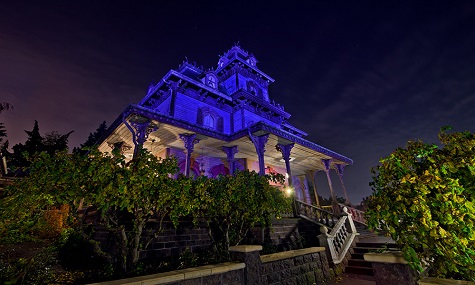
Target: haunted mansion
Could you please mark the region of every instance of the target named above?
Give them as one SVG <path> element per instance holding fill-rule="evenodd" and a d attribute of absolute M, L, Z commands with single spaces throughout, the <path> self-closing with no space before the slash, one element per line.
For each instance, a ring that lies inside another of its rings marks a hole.
<path fill-rule="evenodd" d="M 306 139 L 306 133 L 291 125 L 288 121 L 291 115 L 285 111 L 283 106 L 271 100 L 267 87 L 275 81 L 256 66 L 258 62 L 254 55 L 245 51 L 240 46 L 235 45 L 221 56 L 215 68 L 205 69 L 185 60 L 176 70 L 172 69 L 156 84 L 151 84 L 146 95 L 138 104 L 128 106 L 110 127 L 107 134 L 99 143 L 99 151 L 110 152 L 117 147 L 126 157 L 132 158 L 142 146 L 158 157 L 176 156 L 181 173 L 190 176 L 204 175 L 211 177 L 246 169 L 254 170 L 262 175 L 272 172 L 277 172 L 286 175 L 288 185 L 293 188 L 297 199 L 310 204 L 315 204 L 310 197 L 310 189 L 315 189 L 315 174 L 319 171 L 325 171 L 332 197 L 335 197 L 329 171 L 336 171 L 340 179 L 344 198 L 348 201 L 343 181 L 343 170 L 346 165 L 352 164 L 352 160 Z"/>

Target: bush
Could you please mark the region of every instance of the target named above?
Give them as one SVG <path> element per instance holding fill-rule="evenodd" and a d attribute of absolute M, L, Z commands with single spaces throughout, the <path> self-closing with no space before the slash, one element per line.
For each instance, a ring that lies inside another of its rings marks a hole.
<path fill-rule="evenodd" d="M 430 274 L 437 277 L 461 278 L 475 281 L 475 135 L 468 132 L 447 133 L 444 128 L 438 135 L 442 146 L 415 141 L 410 141 L 405 148 L 398 148 L 387 157 L 380 160 L 381 165 L 373 169 L 373 181 L 371 185 L 374 191 L 371 197 L 367 214 L 368 223 L 371 228 L 381 228 L 387 231 L 402 249 L 406 258 L 414 268 L 422 270 L 422 266 L 428 265 Z"/>

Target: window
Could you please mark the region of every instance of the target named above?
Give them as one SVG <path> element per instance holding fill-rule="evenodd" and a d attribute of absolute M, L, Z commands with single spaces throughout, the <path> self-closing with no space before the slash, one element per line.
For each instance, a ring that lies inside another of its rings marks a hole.
<path fill-rule="evenodd" d="M 214 76 L 210 75 L 209 74 L 207 78 L 208 80 L 207 85 L 213 88 L 216 88 L 216 78 Z"/>
<path fill-rule="evenodd" d="M 215 128 L 215 122 L 214 117 L 209 114 L 205 114 L 203 120 L 203 125 L 206 127 Z"/>
<path fill-rule="evenodd" d="M 250 93 L 254 95 L 258 94 L 257 93 L 257 91 L 255 87 L 251 85 L 249 88 Z"/>

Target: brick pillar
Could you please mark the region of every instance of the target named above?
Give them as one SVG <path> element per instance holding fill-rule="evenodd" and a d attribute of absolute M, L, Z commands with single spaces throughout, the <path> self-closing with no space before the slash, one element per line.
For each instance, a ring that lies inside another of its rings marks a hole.
<path fill-rule="evenodd" d="M 259 252 L 262 250 L 262 246 L 256 245 L 241 245 L 229 247 L 230 254 L 233 261 L 237 261 L 245 263 L 244 284 L 247 285 L 261 285 L 261 277 L 262 265 Z"/>

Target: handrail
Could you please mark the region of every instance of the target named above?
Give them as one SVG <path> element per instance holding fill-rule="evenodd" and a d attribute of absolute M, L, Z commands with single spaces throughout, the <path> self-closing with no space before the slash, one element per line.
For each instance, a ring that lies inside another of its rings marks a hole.
<path fill-rule="evenodd" d="M 332 213 L 323 209 L 317 207 L 298 200 L 296 200 L 297 208 L 297 214 L 305 216 L 312 220 L 329 228 L 333 228 L 337 222 L 339 218 L 339 216 Z"/>
<path fill-rule="evenodd" d="M 321 234 L 318 237 L 320 242 L 320 246 L 324 246 L 326 248 L 328 256 L 330 257 L 334 264 L 338 264 L 343 261 L 355 238 L 358 234 L 352 218 L 352 214 L 347 207 L 343 207 L 341 214 L 337 215 L 323 209 L 305 203 L 297 200 L 297 213 L 303 218 L 311 221 L 319 225 Z"/>
<path fill-rule="evenodd" d="M 351 213 L 353 220 L 354 221 L 355 221 L 362 224 L 367 225 L 367 222 L 364 216 L 365 212 L 357 209 L 353 207 L 349 206 L 340 203 L 338 204 L 341 210 L 342 210 L 346 207 L 347 208 L 349 213 Z"/>
<path fill-rule="evenodd" d="M 321 234 L 318 236 L 321 246 L 325 246 L 334 264 L 338 264 L 343 261 L 355 238 L 360 233 L 357 233 L 355 225 L 354 225 L 351 213 L 349 213 L 347 208 L 344 206 L 342 215 L 337 224 L 331 229 L 330 233 L 328 233 L 328 229 L 325 227 L 320 227 Z"/>

